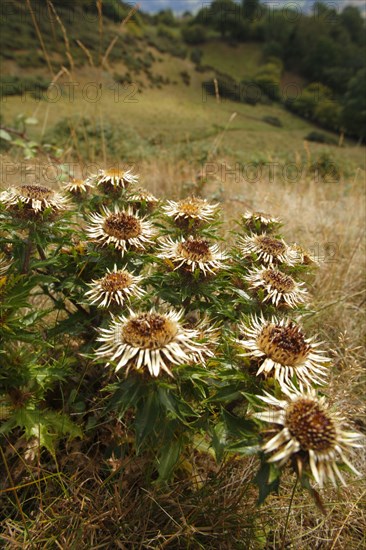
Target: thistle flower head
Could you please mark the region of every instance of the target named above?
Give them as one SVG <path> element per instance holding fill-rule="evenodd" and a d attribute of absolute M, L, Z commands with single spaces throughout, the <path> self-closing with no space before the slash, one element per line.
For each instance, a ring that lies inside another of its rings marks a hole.
<path fill-rule="evenodd" d="M 336 475 L 344 486 L 346 484 L 337 464 L 337 460 L 343 461 L 355 474 L 360 475 L 348 460 L 346 453 L 353 447 L 360 447 L 359 441 L 362 436 L 356 432 L 346 430 L 343 426 L 344 419 L 331 410 L 324 397 L 318 397 L 314 390 L 303 393 L 295 389 L 286 391 L 287 399 L 279 400 L 269 394 L 257 397 L 271 406 L 269 410 L 255 414 L 256 418 L 278 426 L 277 433 L 268 441 L 264 444 L 263 449 L 265 453 L 276 452 L 270 457 L 269 462 L 278 462 L 281 466 L 293 455 L 299 463 L 309 465 L 313 476 L 321 487 L 329 479 L 336 486 Z"/>
<path fill-rule="evenodd" d="M 296 244 L 293 244 L 291 248 L 294 253 L 296 257 L 296 263 L 304 265 L 312 266 L 316 266 L 320 264 L 319 263 L 320 258 L 318 256 L 318 258 L 313 254 L 305 249 L 301 246 L 295 243 Z"/>
<path fill-rule="evenodd" d="M 14 211 L 23 211 L 25 215 L 29 214 L 30 216 L 38 214 L 49 208 L 53 213 L 67 209 L 67 201 L 64 196 L 57 192 L 44 186 L 24 184 L 18 187 L 12 187 L 0 194 L 0 202 L 4 203 L 6 209 Z"/>
<path fill-rule="evenodd" d="M 316 349 L 319 344 L 314 344 L 311 339 L 306 339 L 300 327 L 296 325 L 291 321 L 283 319 L 280 321 L 273 317 L 271 321 L 253 316 L 248 325 L 240 324 L 243 339 L 238 342 L 246 351 L 241 355 L 259 360 L 260 364 L 257 375 L 263 373 L 267 376 L 273 373 L 283 389 L 291 384 L 291 379 L 295 374 L 301 386 L 309 387 L 313 384 L 324 385 L 328 369 L 323 363 L 329 362 L 329 358 L 325 357 L 322 352 Z"/>
<path fill-rule="evenodd" d="M 105 276 L 97 280 L 93 280 L 90 284 L 91 289 L 84 294 L 89 298 L 91 304 L 95 304 L 99 307 L 108 307 L 114 302 L 121 306 L 123 305 L 126 300 L 128 301 L 133 297 L 142 297 L 145 292 L 139 285 L 143 278 L 138 276 L 136 276 L 124 269 L 119 270 L 115 264 L 113 271 L 109 271 L 108 268 Z"/>
<path fill-rule="evenodd" d="M 107 192 L 109 188 L 110 189 L 124 189 L 138 182 L 138 176 L 132 173 L 131 169 L 110 168 L 110 169 L 99 170 L 97 176 L 94 176 L 97 186 L 102 186 Z"/>
<path fill-rule="evenodd" d="M 254 234 L 246 236 L 240 238 L 239 243 L 239 248 L 242 254 L 247 257 L 254 253 L 256 254 L 258 259 L 266 264 L 277 264 L 281 263 L 283 264 L 294 265 L 296 261 L 296 255 L 293 250 L 290 249 L 283 239 L 277 239 L 264 233 L 257 235 Z"/>
<path fill-rule="evenodd" d="M 291 277 L 271 266 L 267 267 L 263 266 L 260 268 L 253 268 L 245 278 L 248 282 L 251 289 L 263 289 L 265 295 L 262 302 L 272 302 L 273 305 L 278 306 L 284 304 L 292 308 L 304 303 L 307 299 L 307 291 L 303 288 L 305 283 L 298 283 Z"/>
<path fill-rule="evenodd" d="M 208 273 L 214 274 L 219 269 L 225 267 L 224 261 L 227 259 L 226 255 L 220 251 L 218 245 L 211 245 L 209 241 L 203 238 L 190 236 L 186 239 L 182 238 L 178 241 L 174 241 L 169 237 L 161 245 L 158 257 L 172 261 L 176 269 L 182 268 L 193 273 L 197 268 L 202 272 L 205 277 Z"/>
<path fill-rule="evenodd" d="M 126 365 L 128 373 L 129 368 L 142 369 L 147 369 L 152 376 L 158 376 L 161 370 L 172 376 L 171 366 L 198 361 L 205 363 L 205 356 L 213 355 L 206 346 L 198 342 L 198 331 L 185 328 L 182 323 L 183 312 L 171 310 L 162 314 L 152 310 L 149 312 L 135 313 L 131 311 L 128 316 L 121 316 L 113 318 L 111 325 L 108 329 L 101 329 L 98 341 L 103 343 L 102 347 L 96 352 L 98 357 L 105 358 L 109 361 L 116 361 L 116 372 Z"/>
<path fill-rule="evenodd" d="M 254 229 L 258 224 L 260 227 L 277 226 L 281 224 L 280 218 L 274 217 L 269 214 L 257 211 L 246 211 L 242 216 L 245 225 L 250 229 Z"/>
<path fill-rule="evenodd" d="M 120 251 L 123 256 L 127 249 L 131 248 L 144 249 L 152 244 L 152 240 L 155 236 L 155 231 L 151 223 L 133 213 L 132 209 L 120 210 L 116 208 L 112 211 L 103 206 L 102 214 L 96 213 L 91 214 L 90 219 L 90 224 L 87 226 L 86 231 L 90 239 L 102 246 L 113 244 L 116 249 Z"/>
<path fill-rule="evenodd" d="M 151 209 L 155 207 L 160 200 L 147 190 L 142 188 L 135 188 L 128 197 L 128 201 L 132 204 L 139 205 L 145 204 Z"/>
<path fill-rule="evenodd" d="M 69 192 L 76 195 L 79 195 L 88 191 L 88 188 L 93 188 L 94 186 L 91 180 L 87 179 L 83 179 L 71 177 L 69 181 L 65 184 L 64 189 Z"/>
<path fill-rule="evenodd" d="M 192 196 L 176 202 L 168 200 L 167 203 L 163 208 L 166 215 L 173 218 L 177 223 L 184 222 L 194 221 L 195 223 L 208 222 L 212 221 L 218 208 L 219 204 L 210 204 L 207 200 Z"/>

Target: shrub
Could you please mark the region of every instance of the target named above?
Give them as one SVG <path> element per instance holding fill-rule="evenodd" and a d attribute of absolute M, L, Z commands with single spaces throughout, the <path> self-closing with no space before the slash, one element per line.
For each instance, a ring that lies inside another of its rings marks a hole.
<path fill-rule="evenodd" d="M 334 131 L 339 130 L 341 118 L 341 107 L 340 103 L 332 98 L 332 91 L 327 87 L 319 83 L 312 83 L 303 89 L 298 97 L 292 100 L 287 100 L 286 105 L 289 109 L 308 119 L 312 120 L 329 129 Z"/>
<path fill-rule="evenodd" d="M 157 33 L 159 37 L 163 37 L 168 39 L 172 41 L 174 41 L 175 37 L 174 33 L 172 31 L 168 26 L 164 25 L 159 25 L 158 28 Z"/>
<path fill-rule="evenodd" d="M 330 154 L 326 152 L 322 152 L 315 161 L 311 164 L 309 169 L 312 174 L 316 177 L 320 179 L 325 182 L 338 182 L 341 177 L 341 170 L 339 165 Z"/>
<path fill-rule="evenodd" d="M 277 127 L 282 127 L 283 125 L 281 121 L 278 117 L 272 116 L 265 116 L 261 119 L 265 122 L 270 125 Z"/>
<path fill-rule="evenodd" d="M 365 96 L 366 74 L 366 68 L 365 68 L 358 71 L 356 75 L 349 81 L 346 93 L 343 102 L 343 106 L 341 114 L 342 123 L 347 130 L 348 133 L 359 138 L 362 141 L 366 136 L 366 100 Z"/>
<path fill-rule="evenodd" d="M 241 101 L 241 88 L 239 84 L 235 79 L 230 76 L 223 73 L 218 73 L 216 76 L 219 94 L 220 97 L 229 99 L 233 101 Z M 215 84 L 213 79 L 204 82 L 203 86 L 207 93 L 211 95 L 216 95 L 216 89 Z"/>
<path fill-rule="evenodd" d="M 180 75 L 185 85 L 189 86 L 190 84 L 191 78 L 189 73 L 185 70 L 184 70 L 180 72 Z"/>
<path fill-rule="evenodd" d="M 261 67 L 256 74 L 253 79 L 254 81 L 266 95 L 272 99 L 279 99 L 280 95 L 280 85 L 282 70 L 282 64 L 277 62 L 276 60 L 272 60 L 271 62 Z"/>
<path fill-rule="evenodd" d="M 263 47 L 263 54 L 267 61 L 269 57 L 272 57 L 281 58 L 282 60 L 284 54 L 283 47 L 281 43 L 276 41 L 270 41 L 265 43 Z"/>
<path fill-rule="evenodd" d="M 305 136 L 305 140 L 312 142 L 320 143 L 325 144 L 329 144 L 333 145 L 338 143 L 337 142 L 334 138 L 332 138 L 321 132 L 317 131 L 311 131 L 310 133 Z"/>
<path fill-rule="evenodd" d="M 196 48 L 192 50 L 190 56 L 191 61 L 196 65 L 200 65 L 202 60 L 203 54 L 202 50 Z"/>
<path fill-rule="evenodd" d="M 318 122 L 322 126 L 331 130 L 336 131 L 339 129 L 340 125 L 341 106 L 338 102 L 330 100 L 323 100 L 318 102 L 314 110 L 313 115 L 313 119 Z"/>
<path fill-rule="evenodd" d="M 196 25 L 191 25 L 183 27 L 181 32 L 183 40 L 188 44 L 195 45 L 204 43 L 207 39 L 207 35 L 206 28 L 202 25 L 194 24 Z"/>

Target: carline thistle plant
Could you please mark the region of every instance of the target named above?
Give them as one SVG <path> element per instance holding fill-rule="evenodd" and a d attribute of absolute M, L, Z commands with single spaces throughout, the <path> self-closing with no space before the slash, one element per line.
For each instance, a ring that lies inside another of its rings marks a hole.
<path fill-rule="evenodd" d="M 129 453 L 143 453 L 151 465 L 152 477 L 167 482 L 189 457 L 198 435 L 213 450 L 218 461 L 234 452 L 237 440 L 246 454 L 258 452 L 277 467 L 277 477 L 285 467 L 292 467 L 298 476 L 310 476 L 321 488 L 327 481 L 347 483 L 343 470 L 359 474 L 347 456 L 359 445 L 360 435 L 352 430 L 319 392 L 325 392 L 333 363 L 324 343 L 318 343 L 315 335 L 306 335 L 304 314 L 312 299 L 301 278 L 317 261 L 299 245 L 289 246 L 278 232 L 282 221 L 269 214 L 247 211 L 238 216 L 237 230 L 230 239 L 218 205 L 193 195 L 179 200 L 159 198 L 141 187 L 138 176 L 129 169 L 107 168 L 87 180 L 71 179 L 64 187 L 64 194 L 39 185 L 23 185 L 3 191 L 0 195 L 2 229 L 0 235 L 0 327 L 6 376 L 1 383 L 0 399 L 8 404 L 4 432 L 9 437 L 31 438 L 39 432 L 38 444 L 56 456 L 62 438 L 98 438 L 100 427 L 116 422 L 123 423 L 130 445 Z M 261 401 L 272 407 L 266 411 L 261 410 Z M 13 395 L 24 395 L 14 405 Z M 274 425 L 268 439 L 268 424 Z M 261 475 L 260 483 L 270 483 Z M 223 435 L 218 442 L 217 429 Z"/>

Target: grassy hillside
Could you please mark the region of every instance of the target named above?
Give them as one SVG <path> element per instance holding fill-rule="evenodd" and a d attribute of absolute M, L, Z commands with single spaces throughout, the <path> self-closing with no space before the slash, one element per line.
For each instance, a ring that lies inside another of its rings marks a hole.
<path fill-rule="evenodd" d="M 84 17 L 82 26 L 77 11 L 68 12 L 64 7 L 56 7 L 59 18 L 47 26 L 46 11 L 36 15 L 36 29 L 26 6 L 21 4 L 22 16 L 18 24 L 15 15 L 9 16 L 3 40 L 2 78 L 7 84 L 16 78 L 31 80 L 27 96 L 15 95 L 3 97 L 3 124 L 10 129 L 19 113 L 37 119 L 38 123 L 27 130 L 30 138 L 62 147 L 67 153 L 71 145 L 79 158 L 107 161 L 121 159 L 131 161 L 163 154 L 175 158 L 186 158 L 199 165 L 218 154 L 234 162 L 249 163 L 292 162 L 305 163 L 307 156 L 303 143 L 308 133 L 319 130 L 314 125 L 286 111 L 280 104 L 266 100 L 254 106 L 207 95 L 202 83 L 215 77 L 216 72 L 224 73 L 238 81 L 253 75 L 262 62 L 261 46 L 254 43 L 231 45 L 214 38 L 202 46 L 201 70 L 189 59 L 193 48 L 185 46 L 179 36 L 179 30 L 156 26 L 136 17 L 122 27 L 110 18 Z M 325 153 L 341 165 L 346 174 L 363 167 L 363 150 L 350 140 L 344 148 L 337 147 L 338 137 L 322 131 L 335 145 L 312 144 L 315 157 Z M 40 79 L 56 83 L 32 97 Z M 302 82 L 296 75 L 285 75 L 286 84 L 291 81 Z M 271 120 L 277 121 L 282 127 L 270 125 Z M 114 46 L 102 61 L 112 41 Z M 108 151 L 104 146 L 107 137 L 109 144 Z M 10 41 L 16 35 L 11 48 Z"/>

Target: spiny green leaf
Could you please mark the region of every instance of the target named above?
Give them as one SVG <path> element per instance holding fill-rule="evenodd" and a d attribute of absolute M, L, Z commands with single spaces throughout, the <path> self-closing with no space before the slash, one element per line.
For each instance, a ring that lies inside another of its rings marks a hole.
<path fill-rule="evenodd" d="M 179 438 L 171 441 L 163 446 L 159 459 L 159 463 L 158 470 L 160 480 L 165 481 L 169 479 L 175 466 L 176 465 L 180 455 L 182 446 L 182 442 Z"/>
<path fill-rule="evenodd" d="M 229 435 L 233 437 L 244 437 L 242 436 L 252 437 L 253 435 L 254 426 L 252 422 L 246 419 L 235 416 L 231 414 L 228 411 L 224 410 L 222 412 L 222 417 Z"/>
<path fill-rule="evenodd" d="M 33 437 L 38 438 L 40 446 L 46 448 L 52 454 L 54 454 L 57 440 L 66 436 L 73 438 L 82 436 L 81 429 L 73 423 L 67 415 L 47 410 L 41 410 L 34 408 L 24 408 L 16 410 L 14 415 L 16 426 L 24 429 L 26 438 L 29 439 Z"/>
<path fill-rule="evenodd" d="M 6 141 L 12 141 L 12 137 L 11 136 L 8 132 L 3 129 L 0 129 L 0 139 L 2 139 Z"/>
<path fill-rule="evenodd" d="M 222 460 L 226 446 L 227 436 L 225 426 L 223 422 L 218 422 L 215 426 L 213 430 L 211 445 L 214 451 L 217 462 L 219 462 Z"/>
<path fill-rule="evenodd" d="M 117 387 L 110 398 L 106 408 L 107 411 L 116 410 L 120 419 L 122 418 L 127 410 L 132 407 L 138 407 L 140 400 L 146 392 L 146 388 L 141 377 L 132 377 L 126 379 L 119 385 Z"/>
<path fill-rule="evenodd" d="M 135 426 L 137 450 L 139 451 L 147 438 L 154 430 L 158 426 L 157 421 L 160 411 L 160 404 L 156 392 L 150 390 L 146 398 L 137 409 L 136 413 Z M 159 431 L 162 430 L 162 425 L 159 423 Z"/>
<path fill-rule="evenodd" d="M 183 399 L 178 397 L 171 392 L 165 388 L 159 386 L 158 390 L 158 394 L 160 402 L 174 417 L 179 419 L 183 423 L 187 424 L 187 417 L 197 417 L 198 415 Z"/>
<path fill-rule="evenodd" d="M 254 480 L 259 490 L 258 504 L 262 504 L 265 500 L 269 494 L 273 492 L 278 493 L 280 480 L 280 470 L 274 465 L 269 463 L 262 460 L 261 466 Z"/>

